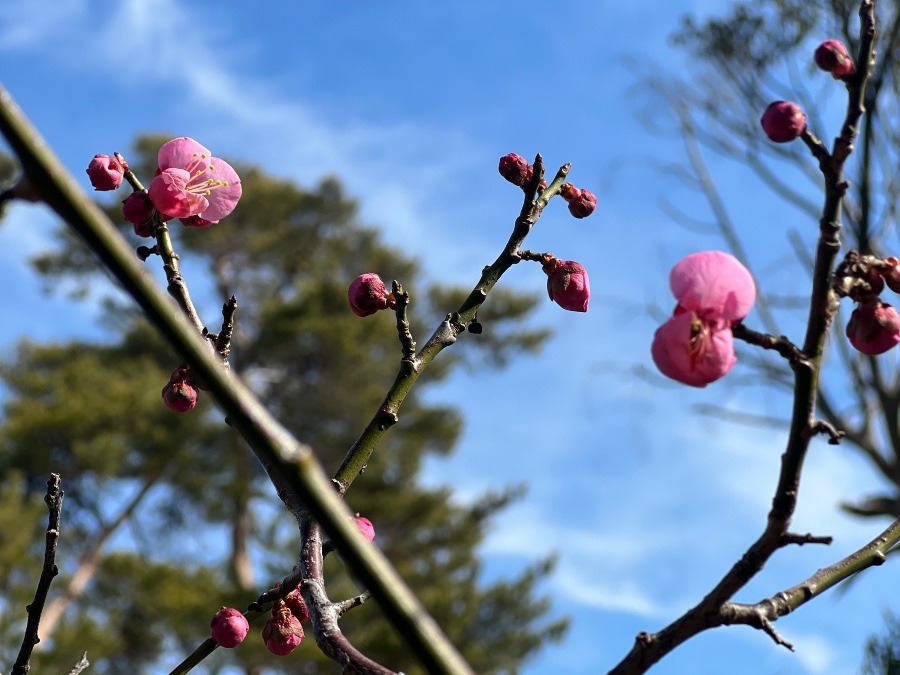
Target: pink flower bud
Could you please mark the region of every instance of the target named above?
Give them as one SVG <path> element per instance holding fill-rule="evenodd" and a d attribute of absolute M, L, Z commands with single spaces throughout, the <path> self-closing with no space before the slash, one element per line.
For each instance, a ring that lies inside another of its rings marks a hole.
<path fill-rule="evenodd" d="M 853 346 L 862 353 L 869 355 L 876 355 L 884 353 L 900 342 L 900 316 L 895 308 L 888 304 L 882 302 L 876 298 L 870 301 L 861 303 L 852 313 L 846 329 L 846 335 Z"/>
<path fill-rule="evenodd" d="M 289 654 L 301 643 L 304 633 L 300 620 L 285 607 L 280 608 L 276 606 L 271 617 L 266 623 L 262 632 L 262 637 L 268 650 L 275 655 L 284 656 Z"/>
<path fill-rule="evenodd" d="M 518 186 L 523 187 L 527 185 L 531 180 L 533 176 L 533 167 L 522 157 L 514 153 L 510 153 L 500 158 L 499 165 L 499 173 L 508 181 Z"/>
<path fill-rule="evenodd" d="M 357 277 L 351 284 L 348 290 L 348 298 L 351 309 L 356 315 L 362 317 L 371 315 L 378 311 L 394 305 L 393 296 L 386 288 L 384 283 L 378 275 L 373 273 L 366 273 Z"/>
<path fill-rule="evenodd" d="M 560 186 L 559 195 L 567 202 L 569 202 L 580 197 L 582 191 L 570 183 L 564 183 Z"/>
<path fill-rule="evenodd" d="M 730 326 L 705 322 L 691 311 L 681 311 L 674 315 L 656 331 L 651 348 L 651 354 L 654 362 L 662 374 L 681 383 L 696 387 L 704 387 L 726 375 L 736 363 L 733 346 L 733 338 Z"/>
<path fill-rule="evenodd" d="M 356 516 L 356 525 L 362 535 L 371 543 L 375 537 L 375 530 L 373 525 L 369 519 L 361 516 Z"/>
<path fill-rule="evenodd" d="M 855 63 L 842 42 L 835 39 L 829 39 L 820 44 L 815 51 L 814 56 L 814 60 L 817 66 L 821 69 L 832 74 L 834 79 L 845 79 L 854 74 L 856 70 Z"/>
<path fill-rule="evenodd" d="M 173 371 L 168 384 L 162 389 L 162 397 L 166 407 L 175 412 L 187 412 L 196 406 L 199 395 L 197 388 L 190 379 L 188 367 L 181 367 Z"/>
<path fill-rule="evenodd" d="M 114 157 L 97 153 L 91 161 L 86 171 L 92 185 L 97 191 L 108 191 L 116 189 L 121 185 L 123 178 L 125 169 L 121 163 Z"/>
<path fill-rule="evenodd" d="M 887 258 L 883 261 L 890 266 L 886 269 L 878 270 L 884 281 L 890 289 L 896 293 L 900 293 L 900 259 L 892 256 Z"/>
<path fill-rule="evenodd" d="M 272 611 L 273 615 L 278 611 L 285 608 L 287 609 L 302 622 L 309 619 L 309 611 L 307 606 L 300 593 L 299 588 L 295 588 L 282 599 L 277 601 Z M 276 582 L 275 589 L 281 588 L 281 582 Z"/>
<path fill-rule="evenodd" d="M 773 142 L 782 143 L 793 141 L 800 136 L 806 127 L 806 116 L 802 110 L 796 103 L 785 101 L 776 101 L 768 105 L 761 118 L 761 125 L 767 137 Z"/>
<path fill-rule="evenodd" d="M 590 294 L 589 279 L 586 270 L 580 263 L 573 261 L 562 261 L 556 258 L 550 257 L 543 265 L 543 270 L 548 275 L 547 285 L 549 297 L 564 309 L 579 312 L 587 312 Z"/>
<path fill-rule="evenodd" d="M 139 191 L 130 194 L 123 202 L 123 215 L 126 220 L 132 224 L 135 232 L 138 236 L 145 237 L 151 237 L 154 235 L 152 219 L 155 209 L 147 194 Z"/>
<path fill-rule="evenodd" d="M 223 606 L 214 616 L 211 621 L 211 631 L 213 640 L 222 647 L 229 648 L 234 648 L 244 640 L 249 630 L 249 625 L 248 621 L 239 610 Z"/>
<path fill-rule="evenodd" d="M 568 208 L 571 214 L 576 218 L 586 218 L 594 212 L 596 205 L 596 198 L 594 194 L 585 189 L 581 189 L 578 197 L 573 199 L 568 202 Z"/>

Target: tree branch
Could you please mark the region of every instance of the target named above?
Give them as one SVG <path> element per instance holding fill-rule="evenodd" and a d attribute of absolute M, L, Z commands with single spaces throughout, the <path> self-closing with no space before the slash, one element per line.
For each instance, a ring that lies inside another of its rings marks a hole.
<path fill-rule="evenodd" d="M 12 675 L 24 675 L 30 671 L 30 658 L 34 647 L 40 640 L 38 633 L 40 620 L 51 582 L 58 573 L 58 569 L 55 563 L 56 548 L 60 535 L 60 521 L 62 504 L 64 493 L 60 488 L 60 475 L 53 473 L 47 483 L 47 490 L 44 500 L 49 510 L 48 526 L 46 530 L 44 561 L 33 601 L 27 607 L 28 618 L 24 638 L 16 660 L 11 671 Z"/>
<path fill-rule="evenodd" d="M 376 546 L 372 547 L 359 533 L 349 511 L 309 447 L 296 440 L 239 381 L 222 368 L 209 343 L 160 290 L 113 225 L 94 202 L 83 193 L 15 103 L 9 93 L 0 86 L 0 129 L 32 181 L 40 186 L 41 196 L 67 223 L 76 230 L 147 315 L 148 320 L 199 375 L 226 414 L 232 427 L 241 433 L 266 470 L 279 495 L 299 522 L 304 507 L 321 523 L 353 573 L 369 588 L 390 622 L 427 669 L 441 673 L 472 673 L 469 667 Z"/>

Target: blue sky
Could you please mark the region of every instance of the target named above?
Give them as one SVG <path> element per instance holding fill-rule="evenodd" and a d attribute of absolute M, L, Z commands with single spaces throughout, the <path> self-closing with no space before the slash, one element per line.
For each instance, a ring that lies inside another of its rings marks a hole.
<path fill-rule="evenodd" d="M 530 494 L 500 517 L 484 547 L 487 577 L 510 575 L 552 550 L 559 554 L 559 567 L 544 589 L 575 622 L 564 644 L 549 648 L 525 668 L 526 675 L 599 673 L 625 655 L 637 631 L 659 629 L 699 599 L 762 530 L 785 437 L 782 431 L 739 427 L 696 415 L 693 406 L 712 402 L 767 415 L 786 409 L 782 397 L 721 382 L 699 391 L 634 376 L 634 366 L 652 367 L 648 350 L 655 324 L 646 306 L 670 307 L 667 270 L 687 252 L 722 246 L 714 237 L 695 235 L 672 223 L 659 205 L 664 197 L 698 208 L 658 166 L 682 159 L 678 140 L 650 135 L 637 120 L 636 76 L 628 57 L 656 73 L 683 72 L 682 58 L 666 41 L 681 14 L 721 12 L 725 0 L 541 3 L 416 3 L 241 3 L 56 0 L 52 12 L 42 3 L 4 3 L 0 8 L 0 77 L 76 177 L 95 153 L 127 150 L 136 132 L 157 130 L 195 137 L 219 155 L 262 163 L 267 170 L 307 184 L 335 172 L 361 201 L 363 218 L 383 228 L 385 240 L 419 256 L 431 278 L 470 285 L 506 240 L 521 195 L 497 176 L 497 158 L 510 151 L 530 157 L 540 150 L 551 168 L 572 161 L 571 180 L 599 195 L 597 214 L 581 222 L 570 218 L 562 205 L 553 202 L 526 245 L 580 261 L 590 270 L 593 294 L 590 312 L 579 316 L 547 303 L 538 317 L 558 331 L 544 353 L 500 374 L 461 373 L 428 395 L 462 406 L 467 428 L 455 456 L 428 464 L 426 481 L 453 484 L 461 500 L 509 483 L 529 482 Z M 830 593 L 777 624 L 798 649 L 793 655 L 749 627 L 719 629 L 692 640 L 656 667 L 658 673 L 843 673 L 857 670 L 866 636 L 879 629 L 896 570 L 890 565 L 869 573 L 844 594 Z M 849 450 L 814 443 L 793 529 L 836 536 L 833 547 L 785 549 L 737 599 L 752 602 L 791 586 L 874 537 L 883 524 L 853 521 L 836 511 L 836 502 L 878 489 L 877 478 Z M 26 334 L 42 339 L 97 336 L 99 329 L 83 308 L 43 295 L 25 260 L 45 246 L 54 220 L 38 207 L 16 205 L 0 234 L 0 284 L 15 291 L 0 326 L 0 343 L 7 348 Z M 751 259 L 769 263 L 788 251 L 784 229 L 798 223 L 797 212 L 777 202 L 734 163 L 709 158 L 733 214 L 750 244 Z M 502 282 L 523 289 L 542 290 L 545 280 L 535 265 L 519 265 Z"/>

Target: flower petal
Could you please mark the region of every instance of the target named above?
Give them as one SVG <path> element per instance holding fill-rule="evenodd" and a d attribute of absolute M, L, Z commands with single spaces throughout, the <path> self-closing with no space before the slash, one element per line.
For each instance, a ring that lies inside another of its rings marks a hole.
<path fill-rule="evenodd" d="M 730 327 L 721 327 L 705 323 L 692 312 L 683 312 L 673 316 L 656 331 L 651 348 L 651 354 L 654 362 L 662 374 L 681 383 L 697 387 L 704 387 L 726 375 L 736 362 L 733 346 L 733 339 Z"/>
<path fill-rule="evenodd" d="M 186 137 L 180 137 L 162 144 L 158 154 L 158 166 L 161 171 L 172 168 L 186 169 L 195 162 L 200 161 L 205 165 L 211 157 L 210 151 L 193 139 Z"/>
<path fill-rule="evenodd" d="M 733 321 L 743 319 L 751 309 L 755 299 L 755 284 L 749 271 L 733 255 L 720 251 L 706 251 L 688 255 L 675 265 L 670 274 L 670 287 L 679 304 L 686 309 L 694 312 L 703 319 Z"/>
<path fill-rule="evenodd" d="M 208 201 L 204 196 L 190 192 L 186 189 L 190 176 L 184 169 L 171 168 L 163 171 L 151 181 L 148 190 L 148 195 L 155 208 L 161 213 L 171 218 L 187 218 L 198 214 L 208 207 Z"/>
<path fill-rule="evenodd" d="M 206 178 L 212 181 L 208 192 L 205 196 L 209 203 L 207 208 L 199 214 L 206 221 L 219 221 L 233 211 L 242 195 L 242 188 L 239 176 L 233 168 L 224 160 L 217 158 L 212 158 L 206 171 Z"/>

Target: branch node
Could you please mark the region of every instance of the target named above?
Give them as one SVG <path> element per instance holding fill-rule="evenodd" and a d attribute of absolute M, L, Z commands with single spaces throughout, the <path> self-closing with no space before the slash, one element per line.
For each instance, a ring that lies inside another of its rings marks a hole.
<path fill-rule="evenodd" d="M 833 543 L 833 536 L 819 536 L 809 533 L 803 534 L 788 532 L 783 534 L 780 540 L 780 546 L 796 545 L 801 546 L 805 544 L 816 544 L 829 545 Z"/>

